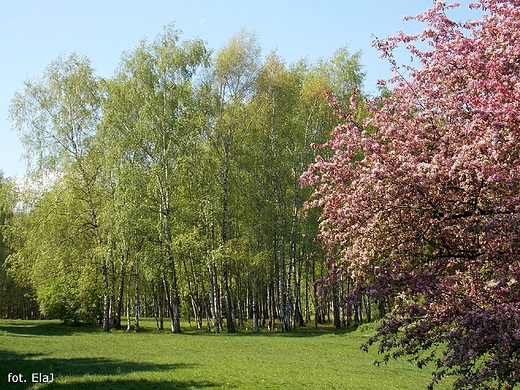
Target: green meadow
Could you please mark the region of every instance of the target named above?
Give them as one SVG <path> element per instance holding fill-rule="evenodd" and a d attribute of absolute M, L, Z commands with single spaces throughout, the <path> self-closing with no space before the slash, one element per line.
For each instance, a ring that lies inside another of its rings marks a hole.
<path fill-rule="evenodd" d="M 429 370 L 421 370 L 405 360 L 393 361 L 386 365 L 374 366 L 377 351 L 361 352 L 360 345 L 370 336 L 371 326 L 362 326 L 356 330 L 338 332 L 332 328 L 304 328 L 288 333 L 276 332 L 253 334 L 246 331 L 238 334 L 215 334 L 184 328 L 182 334 L 161 333 L 155 330 L 153 320 L 143 320 L 141 333 L 127 333 L 123 330 L 104 333 L 98 328 L 64 326 L 57 321 L 27 321 L 1 320 L 0 325 L 0 389 L 9 389 L 223 389 L 414 389 L 426 388 L 430 378 Z M 447 383 L 438 389 L 449 388 Z M 52 378 L 52 383 L 43 382 Z"/>

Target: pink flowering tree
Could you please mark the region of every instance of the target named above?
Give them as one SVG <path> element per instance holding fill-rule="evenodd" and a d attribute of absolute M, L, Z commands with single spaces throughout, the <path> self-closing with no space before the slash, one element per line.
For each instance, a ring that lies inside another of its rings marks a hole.
<path fill-rule="evenodd" d="M 431 388 L 445 376 L 455 376 L 454 388 L 511 388 L 520 381 L 520 1 L 481 0 L 469 6 L 478 12 L 480 20 L 461 23 L 448 18 L 449 9 L 457 6 L 438 1 L 424 14 L 411 18 L 428 24 L 422 34 L 408 35 L 403 33 L 375 43 L 394 67 L 395 77 L 389 81 L 390 96 L 368 102 L 370 116 L 361 123 L 356 117 L 354 107 L 344 110 L 332 97 L 328 99 L 344 122 L 333 130 L 331 140 L 322 146 L 332 151 L 331 158 L 318 157 L 301 178 L 302 184 L 316 188 L 308 207 L 320 207 L 322 211 L 319 238 L 327 250 L 331 280 L 347 276 L 366 289 L 368 282 L 374 296 L 391 298 L 388 313 L 364 348 L 377 343 L 384 360 L 405 356 L 421 367 L 429 363 L 434 369 Z M 398 67 L 391 53 L 401 43 L 421 65 Z"/>

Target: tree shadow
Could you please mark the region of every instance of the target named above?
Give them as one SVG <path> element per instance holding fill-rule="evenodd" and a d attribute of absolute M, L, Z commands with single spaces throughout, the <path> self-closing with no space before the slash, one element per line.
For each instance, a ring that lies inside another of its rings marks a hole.
<path fill-rule="evenodd" d="M 185 381 L 177 380 L 171 381 L 159 380 L 155 381 L 147 379 L 143 376 L 138 379 L 130 379 L 123 377 L 124 374 L 135 373 L 147 373 L 162 371 L 174 371 L 178 369 L 185 369 L 197 366 L 193 364 L 159 364 L 123 361 L 104 358 L 76 358 L 66 359 L 42 358 L 40 354 L 20 354 L 10 351 L 0 350 L 0 389 L 28 389 L 36 385 L 41 378 L 38 374 L 46 375 L 49 381 L 53 373 L 54 382 L 45 384 L 45 380 L 38 384 L 38 389 L 140 389 L 195 389 L 213 387 L 218 387 L 222 385 L 205 381 Z M 33 382 L 33 373 L 36 373 L 37 382 Z M 59 378 L 67 378 L 65 384 Z M 16 383 L 13 376 L 17 376 Z"/>
<path fill-rule="evenodd" d="M 70 325 L 66 325 L 56 321 L 12 321 L 12 323 L 4 324 L 0 325 L 0 333 L 5 332 L 13 336 L 33 337 L 42 336 L 63 336 L 72 335 L 80 333 L 102 333 L 102 329 L 96 326 L 80 325 L 74 326 Z M 300 338 L 305 337 L 317 337 L 329 335 L 338 335 L 347 334 L 357 330 L 358 328 L 353 326 L 345 327 L 338 329 L 331 324 L 321 324 L 316 328 L 312 323 L 307 326 L 300 326 L 293 330 L 286 332 L 282 332 L 277 328 L 273 330 L 268 330 L 262 327 L 259 333 L 253 333 L 251 325 L 246 329 L 240 329 L 238 333 L 232 335 L 223 330 L 220 335 L 239 336 L 290 337 Z M 215 335 L 215 333 L 193 328 L 184 328 L 182 334 L 193 336 L 202 336 Z M 139 333 L 158 333 L 157 329 L 143 326 Z M 111 331 L 117 333 L 126 332 L 123 329 Z M 168 330 L 162 333 L 169 334 Z M 363 324 L 362 327 L 368 324 Z"/>
<path fill-rule="evenodd" d="M 349 334 L 356 331 L 358 327 L 351 326 L 338 329 L 331 325 L 321 325 L 317 328 L 313 326 L 303 327 L 298 327 L 292 330 L 284 332 L 278 329 L 270 330 L 263 328 L 258 332 L 254 332 L 249 328 L 245 330 L 241 329 L 236 333 L 227 333 L 226 331 L 222 331 L 219 335 L 223 335 L 231 337 L 266 337 L 303 338 L 333 336 Z M 191 336 L 209 336 L 218 337 L 217 333 L 200 330 L 195 330 L 191 329 L 182 333 Z"/>
<path fill-rule="evenodd" d="M 0 327 L 0 334 L 3 332 L 13 336 L 35 337 L 40 336 L 65 336 L 80 333 L 89 333 L 100 332 L 100 328 L 98 327 L 83 325 L 74 326 L 70 325 L 66 325 L 57 321 L 10 321 L 7 323 L 3 323 Z"/>
<path fill-rule="evenodd" d="M 140 390 L 144 389 L 148 390 L 169 390 L 173 389 L 186 390 L 191 390 L 207 388 L 221 388 L 223 384 L 217 384 L 208 382 L 200 381 L 160 381 L 115 379 L 113 380 L 108 380 L 92 382 L 81 382 L 66 384 L 61 384 L 57 383 L 47 384 L 38 388 L 41 389 L 86 390 L 99 389 L 109 389 Z"/>

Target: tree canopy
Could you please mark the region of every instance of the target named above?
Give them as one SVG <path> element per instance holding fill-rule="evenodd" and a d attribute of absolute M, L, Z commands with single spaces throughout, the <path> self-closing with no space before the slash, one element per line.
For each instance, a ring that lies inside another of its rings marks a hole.
<path fill-rule="evenodd" d="M 365 346 L 378 342 L 384 358 L 406 356 L 421 367 L 432 361 L 436 364 L 432 386 L 447 375 L 456 375 L 455 388 L 511 388 L 520 381 L 520 248 L 518 244 L 520 213 L 520 47 L 518 43 L 520 27 L 520 3 L 516 1 L 482 0 L 470 5 L 484 13 L 480 21 L 456 22 L 447 16 L 452 6 L 438 0 L 425 14 L 410 18 L 428 24 L 422 34 L 408 35 L 403 33 L 375 43 L 383 56 L 390 59 L 396 76 L 388 82 L 389 96 L 373 99 L 367 104 L 369 116 L 360 122 L 352 110 L 343 109 L 332 95 L 329 100 L 344 123 L 334 129 L 333 138 L 322 146 L 333 151 L 331 158 L 318 157 L 302 177 L 302 183 L 316 187 L 310 207 L 322 207 L 319 237 L 326 247 L 328 255 L 329 283 L 335 283 L 345 275 L 353 276 L 359 289 L 369 290 L 371 295 L 380 299 L 393 296 L 390 313 L 377 328 L 377 334 Z M 392 52 L 403 43 L 420 66 L 398 66 Z"/>

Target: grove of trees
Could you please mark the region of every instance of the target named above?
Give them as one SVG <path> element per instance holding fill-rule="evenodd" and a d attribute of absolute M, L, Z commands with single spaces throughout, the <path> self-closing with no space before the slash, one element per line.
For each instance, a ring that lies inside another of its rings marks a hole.
<path fill-rule="evenodd" d="M 263 58 L 255 34 L 241 29 L 214 54 L 201 39 L 184 40 L 172 24 L 151 42 L 143 40 L 135 49 L 124 54 L 113 78 L 99 78 L 87 58 L 76 54 L 62 55 L 49 65 L 40 79 L 28 79 L 12 101 L 10 116 L 28 152 L 29 180 L 22 187 L 3 179 L 4 206 L 2 241 L 10 252 L 2 253 L 2 276 L 21 291 L 10 296 L 16 300 L 15 311 L 6 297 L 0 308 L 2 316 L 59 318 L 68 323 L 101 323 L 105 331 L 125 326 L 139 330 L 139 316 L 155 316 L 159 330 L 167 318 L 173 332 L 181 332 L 181 316 L 195 326 L 218 332 L 235 332 L 248 325 L 256 332 L 263 326 L 286 331 L 310 321 L 323 322 L 330 313 L 330 296 L 317 296 L 318 287 L 313 283 L 325 274 L 323 251 L 314 240 L 317 233 L 317 212 L 306 217 L 302 206 L 311 192 L 299 186 L 299 178 L 316 153 L 311 144 L 325 142 L 337 121 L 324 96 L 326 89 L 347 102 L 354 86 L 362 85 L 364 76 L 359 53 L 351 54 L 342 47 L 329 58 L 312 64 L 304 60 L 288 65 L 273 51 Z M 30 311 L 21 308 L 26 300 L 32 305 Z M 344 324 L 351 312 L 343 309 Z"/>

